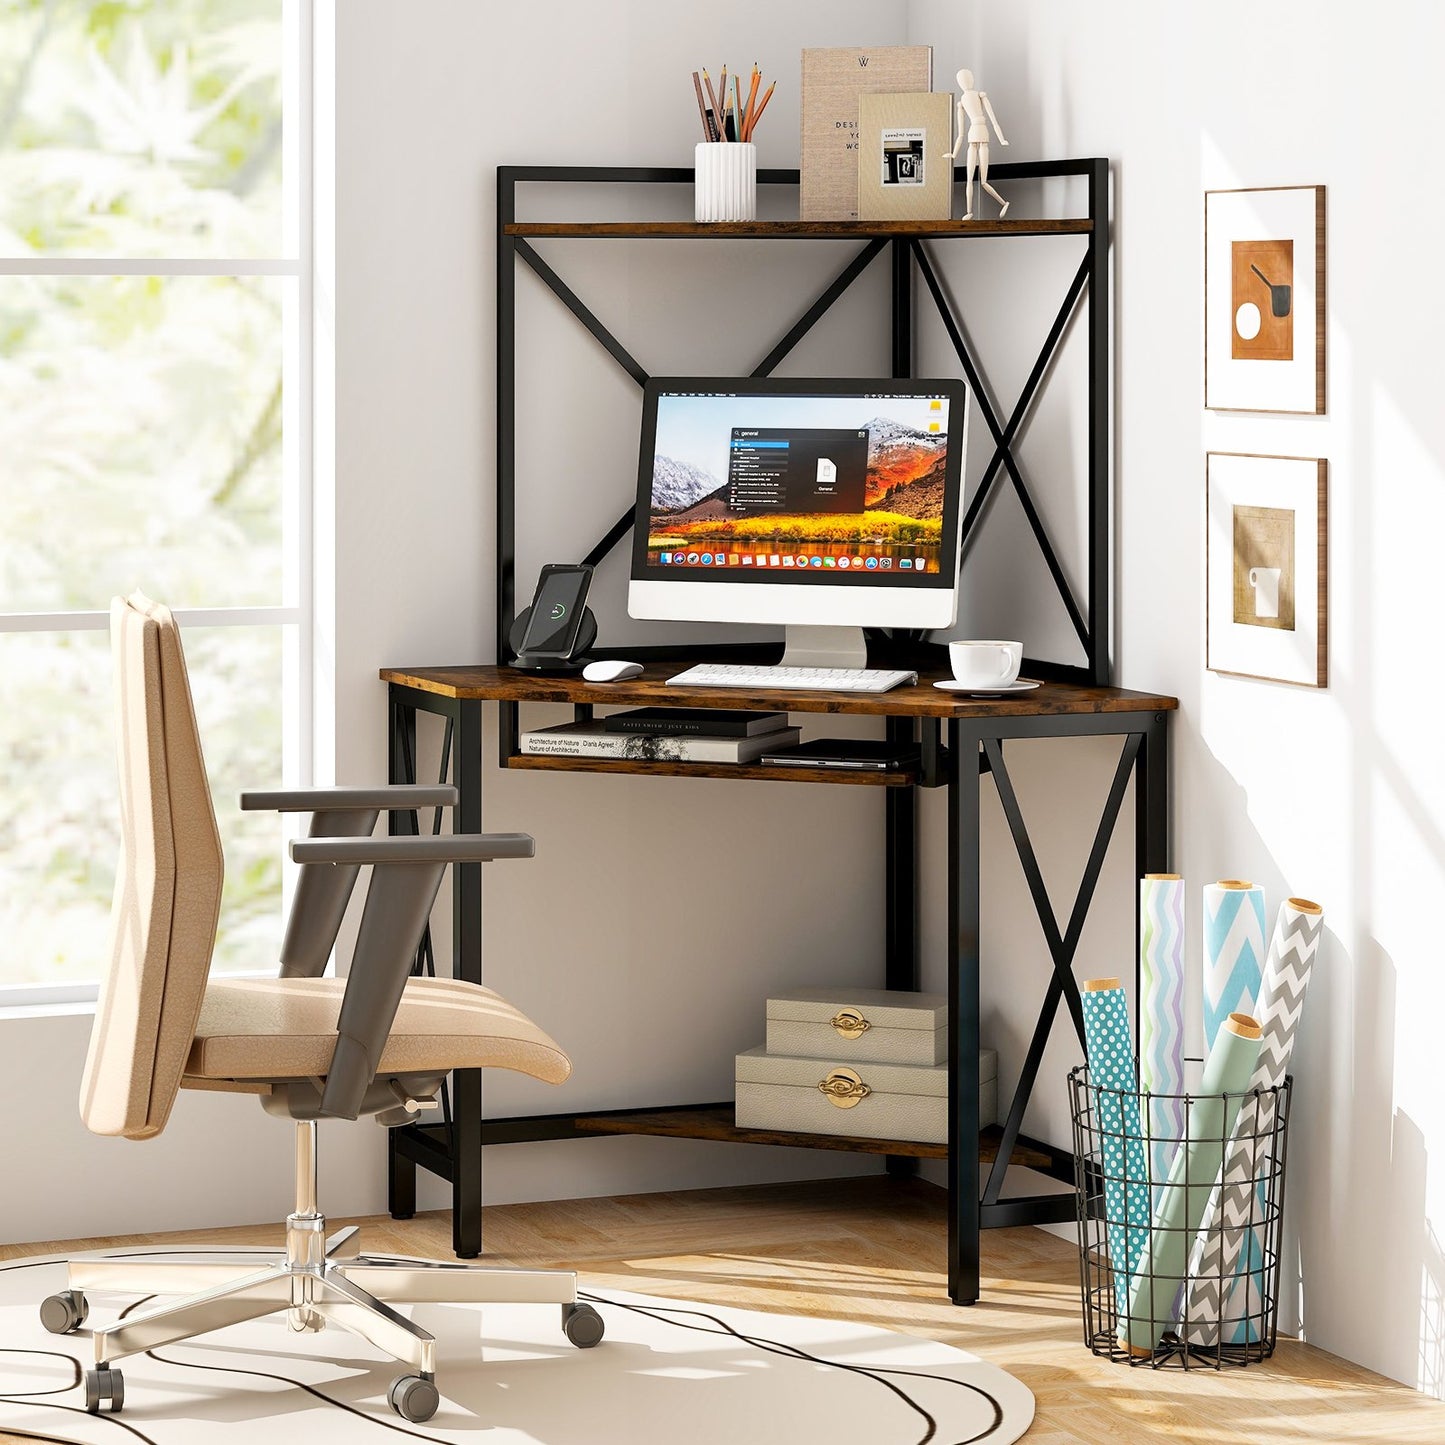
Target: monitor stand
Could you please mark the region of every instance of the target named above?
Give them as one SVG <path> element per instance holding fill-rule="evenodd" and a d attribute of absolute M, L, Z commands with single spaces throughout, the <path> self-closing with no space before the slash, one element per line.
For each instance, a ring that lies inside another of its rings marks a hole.
<path fill-rule="evenodd" d="M 819 668 L 864 669 L 867 665 L 867 648 L 863 628 L 854 626 L 786 625 L 785 630 L 785 649 L 780 665 L 791 667 Z"/>

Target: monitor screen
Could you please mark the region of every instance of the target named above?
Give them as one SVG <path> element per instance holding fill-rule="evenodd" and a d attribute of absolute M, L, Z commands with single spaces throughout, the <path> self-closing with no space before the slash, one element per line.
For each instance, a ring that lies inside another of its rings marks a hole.
<path fill-rule="evenodd" d="M 630 598 L 633 615 L 789 622 L 835 621 L 855 624 L 943 626 L 952 621 L 966 408 L 964 386 L 958 380 L 889 380 L 653 379 L 645 394 Z M 932 595 L 921 612 L 907 600 Z M 741 589 L 730 602 L 718 587 Z"/>

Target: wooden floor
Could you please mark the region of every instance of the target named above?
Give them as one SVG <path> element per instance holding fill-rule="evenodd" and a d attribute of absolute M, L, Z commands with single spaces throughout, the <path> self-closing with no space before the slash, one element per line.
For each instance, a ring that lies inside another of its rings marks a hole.
<path fill-rule="evenodd" d="M 486 1259 L 497 1264 L 575 1266 L 594 1284 L 723 1304 L 857 1320 L 955 1344 L 1011 1371 L 1033 1390 L 1039 1405 L 1029 1445 L 1186 1441 L 1206 1445 L 1280 1445 L 1281 1441 L 1427 1443 L 1445 1442 L 1445 1406 L 1307 1345 L 1283 1340 L 1271 1361 L 1225 1372 L 1138 1369 L 1097 1359 L 1081 1344 L 1076 1251 L 1064 1241 L 1036 1229 L 993 1230 L 984 1236 L 984 1299 L 973 1308 L 953 1308 L 944 1299 L 944 1195 L 929 1185 L 875 1177 L 826 1183 L 700 1191 L 488 1208 L 484 1218 Z M 386 1219 L 343 1221 L 366 1225 L 365 1249 L 449 1258 L 450 1216 L 432 1213 L 403 1224 Z M 0 1247 L 0 1259 L 116 1244 L 224 1239 L 247 1244 L 279 1241 L 279 1227 Z"/>

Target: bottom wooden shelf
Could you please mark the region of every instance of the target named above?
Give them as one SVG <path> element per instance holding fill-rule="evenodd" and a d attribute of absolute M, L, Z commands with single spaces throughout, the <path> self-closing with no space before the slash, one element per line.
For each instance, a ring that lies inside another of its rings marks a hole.
<path fill-rule="evenodd" d="M 948 1153 L 946 1145 L 900 1140 L 883 1140 L 831 1135 L 740 1128 L 734 1124 L 732 1105 L 579 1115 L 573 1123 L 578 1133 L 615 1134 L 637 1134 L 718 1140 L 732 1142 L 944 1159 Z M 1015 1146 L 1010 1163 L 1046 1170 L 1053 1162 L 1048 1154 L 1021 1144 Z M 1002 1130 L 992 1125 L 980 1134 L 980 1161 L 989 1163 L 996 1157 Z"/>

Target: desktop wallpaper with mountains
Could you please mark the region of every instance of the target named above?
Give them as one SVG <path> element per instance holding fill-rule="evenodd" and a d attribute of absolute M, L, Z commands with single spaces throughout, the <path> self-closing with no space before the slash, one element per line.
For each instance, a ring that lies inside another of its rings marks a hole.
<path fill-rule="evenodd" d="M 762 514 L 751 516 L 730 511 L 727 504 L 728 483 L 691 464 L 658 454 L 655 460 L 652 489 L 653 534 L 664 532 L 670 537 L 786 537 L 800 540 L 933 543 L 941 539 L 947 435 L 922 431 L 881 416 L 867 422 L 869 440 L 864 513 Z"/>

